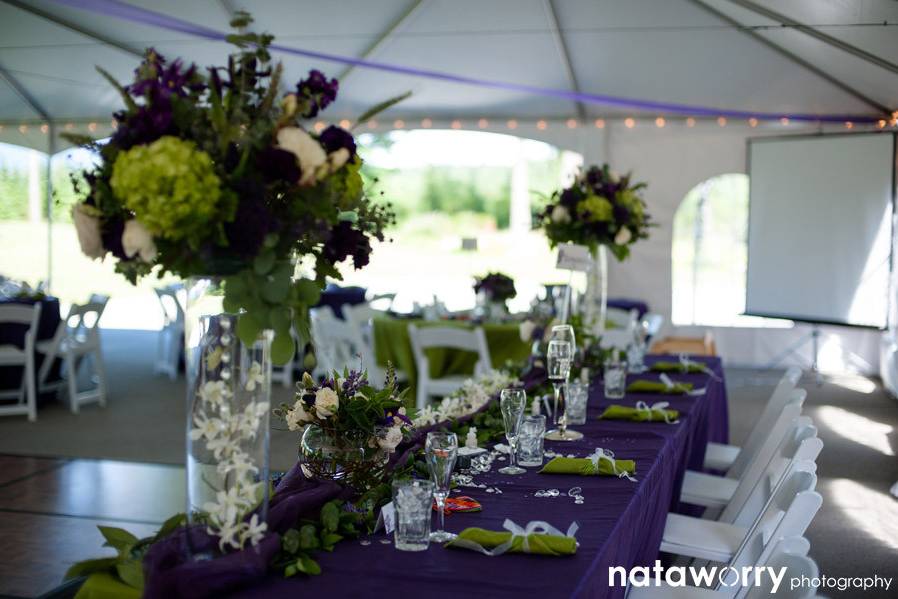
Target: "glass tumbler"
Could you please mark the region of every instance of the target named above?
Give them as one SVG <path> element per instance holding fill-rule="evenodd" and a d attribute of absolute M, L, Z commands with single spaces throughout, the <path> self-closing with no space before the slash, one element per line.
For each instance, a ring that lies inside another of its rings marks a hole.
<path fill-rule="evenodd" d="M 394 541 L 396 549 L 404 551 L 425 551 L 428 547 L 431 529 L 431 514 L 434 484 L 428 480 L 398 479 L 393 481 L 392 488 L 392 495 L 396 518 L 394 533 Z"/>
<path fill-rule="evenodd" d="M 578 380 L 568 383 L 567 414 L 568 423 L 572 425 L 583 425 L 586 423 L 588 392 L 588 385 Z"/>
<path fill-rule="evenodd" d="M 543 464 L 544 436 L 546 429 L 546 417 L 543 415 L 531 415 L 524 417 L 519 429 L 517 454 L 519 465 L 527 467 L 537 467 Z"/>
<path fill-rule="evenodd" d="M 606 398 L 611 399 L 621 399 L 625 396 L 626 386 L 627 365 L 626 361 L 608 359 L 604 363 L 604 393 Z"/>

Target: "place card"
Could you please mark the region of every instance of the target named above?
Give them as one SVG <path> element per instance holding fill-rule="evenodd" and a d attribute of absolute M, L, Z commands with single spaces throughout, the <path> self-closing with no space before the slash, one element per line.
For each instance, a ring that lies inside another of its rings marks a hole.
<path fill-rule="evenodd" d="M 589 270 L 592 262 L 592 258 L 588 247 L 582 245 L 572 244 L 562 244 L 558 246 L 558 258 L 556 268 L 574 271 L 580 271 L 585 272 Z"/>
<path fill-rule="evenodd" d="M 396 519 L 395 508 L 392 501 L 382 506 L 374 529 L 376 533 L 382 526 L 387 535 L 394 533 Z"/>

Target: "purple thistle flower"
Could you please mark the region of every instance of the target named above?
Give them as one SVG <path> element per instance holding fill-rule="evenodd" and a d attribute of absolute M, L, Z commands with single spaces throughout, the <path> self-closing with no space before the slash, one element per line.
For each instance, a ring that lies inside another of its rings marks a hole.
<path fill-rule="evenodd" d="M 356 143 L 353 137 L 350 133 L 339 127 L 331 125 L 324 130 L 319 137 L 319 140 L 328 154 L 343 148 L 349 151 L 351 157 L 356 155 Z"/>

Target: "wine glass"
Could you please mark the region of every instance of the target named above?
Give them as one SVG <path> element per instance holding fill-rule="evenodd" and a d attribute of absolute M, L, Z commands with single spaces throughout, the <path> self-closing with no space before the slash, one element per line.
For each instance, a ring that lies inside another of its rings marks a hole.
<path fill-rule="evenodd" d="M 547 357 L 548 380 L 552 383 L 554 391 L 554 421 L 556 428 L 546 434 L 546 439 L 568 441 L 577 440 L 583 437 L 582 433 L 567 430 L 566 401 L 564 392 L 570 373 L 573 354 L 573 348 L 570 342 L 554 339 L 549 342 Z"/>
<path fill-rule="evenodd" d="M 575 353 L 577 346 L 573 326 L 568 324 L 554 325 L 551 331 L 551 340 L 568 341 L 571 345 Z"/>
<path fill-rule="evenodd" d="M 429 432 L 426 437 L 425 450 L 426 462 L 434 484 L 433 496 L 436 501 L 440 520 L 440 526 L 438 530 L 431 533 L 430 538 L 432 542 L 444 543 L 453 539 L 457 536 L 444 530 L 445 510 L 445 501 L 448 496 L 451 477 L 456 461 L 458 449 L 458 440 L 455 433 L 443 432 Z"/>
<path fill-rule="evenodd" d="M 498 470 L 500 474 L 514 475 L 523 474 L 527 470 L 515 465 L 515 459 L 517 447 L 518 432 L 524 415 L 526 403 L 526 392 L 522 389 L 507 388 L 500 392 L 500 406 L 505 428 L 505 435 L 511 449 L 509 457 L 509 465 Z"/>

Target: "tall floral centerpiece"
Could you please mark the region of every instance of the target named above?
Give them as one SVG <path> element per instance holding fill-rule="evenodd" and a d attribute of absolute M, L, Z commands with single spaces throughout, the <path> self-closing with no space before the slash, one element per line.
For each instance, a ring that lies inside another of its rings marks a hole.
<path fill-rule="evenodd" d="M 543 229 L 552 247 L 566 242 L 588 247 L 592 255 L 592 266 L 587 274 L 587 289 L 583 302 L 583 317 L 596 333 L 604 330 L 607 301 L 607 250 L 621 262 L 629 256 L 630 246 L 639 240 L 648 238 L 652 223 L 640 194 L 646 183 L 633 183 L 630 174 L 619 176 L 606 165 L 592 166 L 581 172 L 570 187 L 555 192 L 545 209 L 537 215 L 538 222 Z"/>
<path fill-rule="evenodd" d="M 99 153 L 99 165 L 83 174 L 87 186 L 85 199 L 74 207 L 73 216 L 83 252 L 93 259 L 112 257 L 116 270 L 134 282 L 153 273 L 171 273 L 188 280 L 185 335 L 188 391 L 188 513 L 192 523 L 203 523 L 209 533 L 219 537 L 222 551 L 256 543 L 266 528 L 271 365 L 291 363 L 296 348 L 294 334 L 303 341 L 308 338 L 308 308 L 317 302 L 326 277 L 339 277 L 336 265 L 349 257 L 357 269 L 368 263 L 372 239 L 383 240 L 383 229 L 394 219 L 389 209 L 372 203 L 364 194 L 353 134 L 333 125 L 315 133 L 302 125 L 335 100 L 339 84 L 316 70 L 290 88 L 283 84 L 281 64 L 272 64 L 268 49 L 273 36 L 246 31 L 252 19 L 240 12 L 231 24 L 237 31 L 228 38 L 238 48 L 225 65 L 199 69 L 148 50 L 131 83 L 123 86 L 99 69 L 121 96 L 125 108 L 115 114 L 116 130 L 108 142 L 74 138 Z M 314 274 L 297 277 L 294 269 L 298 259 L 314 268 Z"/>
<path fill-rule="evenodd" d="M 291 431 L 303 430 L 300 445 L 300 464 L 305 475 L 311 478 L 329 480 L 345 480 L 358 490 L 363 491 L 377 483 L 383 475 L 386 461 L 413 426 L 401 402 L 406 390 L 399 392 L 394 369 L 389 367 L 383 389 L 377 389 L 369 383 L 366 373 L 357 371 L 334 372 L 332 376 L 317 384 L 307 373 L 298 387 L 294 404 L 281 406 L 280 414 Z"/>
<path fill-rule="evenodd" d="M 512 278 L 500 272 L 493 272 L 481 277 L 476 277 L 473 288 L 477 298 L 478 307 L 484 312 L 483 317 L 499 317 L 507 314 L 507 301 L 515 297 L 517 292 Z"/>

